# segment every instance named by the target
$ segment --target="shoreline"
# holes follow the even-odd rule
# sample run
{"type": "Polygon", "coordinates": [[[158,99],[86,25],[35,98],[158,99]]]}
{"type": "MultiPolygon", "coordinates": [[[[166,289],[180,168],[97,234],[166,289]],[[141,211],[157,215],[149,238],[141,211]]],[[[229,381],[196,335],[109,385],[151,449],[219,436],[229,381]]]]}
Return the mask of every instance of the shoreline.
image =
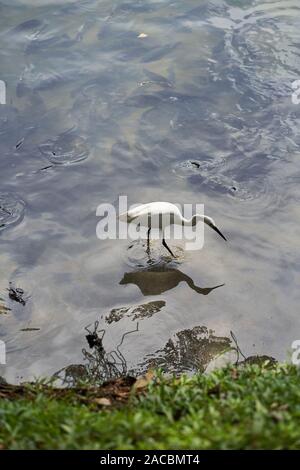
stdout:
{"type": "Polygon", "coordinates": [[[275,364],[267,361],[260,365],[248,365],[230,366],[205,374],[198,373],[192,376],[166,377],[159,372],[150,371],[142,378],[127,377],[115,379],[98,386],[83,386],[71,388],[59,388],[40,382],[15,386],[0,382],[0,413],[2,425],[0,429],[0,449],[7,449],[176,449],[300,449],[300,430],[298,425],[300,416],[300,370],[295,366],[288,364],[275,364]]]}

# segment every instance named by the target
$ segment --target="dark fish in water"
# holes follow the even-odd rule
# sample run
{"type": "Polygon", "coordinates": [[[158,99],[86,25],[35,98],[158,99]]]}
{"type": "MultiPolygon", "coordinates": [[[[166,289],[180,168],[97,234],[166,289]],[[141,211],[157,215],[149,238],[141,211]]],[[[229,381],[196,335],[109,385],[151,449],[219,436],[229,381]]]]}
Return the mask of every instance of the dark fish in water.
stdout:
{"type": "Polygon", "coordinates": [[[27,21],[26,21],[13,28],[10,32],[13,33],[23,32],[27,32],[31,30],[35,30],[43,25],[42,21],[41,21],[37,19],[32,19],[27,21]]]}
{"type": "Polygon", "coordinates": [[[146,69],[144,69],[144,72],[147,77],[148,77],[150,82],[147,83],[152,83],[160,85],[160,86],[169,88],[175,86],[170,81],[161,75],[155,73],[146,69]]]}
{"type": "Polygon", "coordinates": [[[32,331],[38,331],[41,329],[39,328],[32,328],[28,327],[30,328],[23,328],[19,330],[25,332],[32,331]]]}
{"type": "Polygon", "coordinates": [[[161,47],[155,47],[149,51],[145,53],[143,57],[142,58],[142,62],[146,63],[149,62],[155,61],[160,59],[175,49],[180,43],[179,42],[172,45],[168,45],[161,47]]]}
{"type": "Polygon", "coordinates": [[[75,44],[76,40],[75,39],[71,39],[67,34],[62,34],[61,36],[48,38],[46,39],[34,39],[36,40],[30,42],[26,49],[26,53],[34,53],[53,47],[58,47],[65,48],[70,47],[75,44]]]}
{"type": "Polygon", "coordinates": [[[146,95],[148,94],[142,94],[138,95],[132,96],[127,99],[126,100],[124,104],[128,106],[139,107],[141,108],[146,107],[152,107],[156,106],[162,101],[159,97],[152,94],[146,95]]]}

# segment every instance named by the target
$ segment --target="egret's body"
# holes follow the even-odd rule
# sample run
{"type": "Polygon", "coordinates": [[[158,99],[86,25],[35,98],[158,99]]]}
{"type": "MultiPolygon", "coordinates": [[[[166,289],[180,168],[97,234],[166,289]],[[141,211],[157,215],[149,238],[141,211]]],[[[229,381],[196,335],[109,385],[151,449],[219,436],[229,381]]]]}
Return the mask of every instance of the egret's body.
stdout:
{"type": "Polygon", "coordinates": [[[148,228],[148,251],[149,249],[149,238],[151,229],[159,229],[163,233],[162,242],[173,257],[174,255],[166,243],[164,237],[164,232],[166,228],[173,224],[187,226],[195,226],[198,221],[201,221],[212,228],[225,240],[226,239],[219,230],[212,218],[201,214],[196,214],[189,219],[184,218],[176,205],[168,202],[152,202],[146,204],[140,205],[120,215],[119,218],[123,222],[139,224],[140,226],[148,228]]]}
{"type": "Polygon", "coordinates": [[[140,205],[132,209],[127,212],[120,215],[119,219],[129,223],[133,222],[134,223],[139,224],[144,227],[149,227],[149,215],[152,220],[151,228],[163,230],[169,225],[170,216],[174,216],[172,218],[174,224],[182,224],[183,217],[180,211],[176,205],[166,202],[153,202],[146,204],[140,205]],[[159,215],[165,216],[167,217],[162,217],[162,220],[159,225],[159,215]]]}

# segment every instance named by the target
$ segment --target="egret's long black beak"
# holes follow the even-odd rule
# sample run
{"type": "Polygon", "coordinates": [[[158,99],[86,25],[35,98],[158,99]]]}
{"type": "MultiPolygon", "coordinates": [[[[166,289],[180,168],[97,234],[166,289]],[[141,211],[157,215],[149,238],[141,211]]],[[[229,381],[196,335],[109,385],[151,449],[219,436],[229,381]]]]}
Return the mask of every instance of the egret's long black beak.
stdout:
{"type": "Polygon", "coordinates": [[[217,227],[213,226],[212,227],[226,242],[227,240],[225,237],[220,231],[217,227]]]}

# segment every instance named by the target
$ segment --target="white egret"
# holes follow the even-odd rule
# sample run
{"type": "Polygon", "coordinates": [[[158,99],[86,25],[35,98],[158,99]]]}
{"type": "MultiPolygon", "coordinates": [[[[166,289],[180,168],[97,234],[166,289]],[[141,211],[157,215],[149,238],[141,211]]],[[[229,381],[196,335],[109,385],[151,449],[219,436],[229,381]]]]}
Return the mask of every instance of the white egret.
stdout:
{"type": "Polygon", "coordinates": [[[143,227],[148,228],[147,237],[147,250],[149,254],[150,240],[150,233],[151,229],[159,229],[162,233],[162,244],[174,258],[175,257],[173,253],[166,243],[164,236],[164,232],[167,227],[173,224],[188,226],[195,226],[199,220],[201,221],[213,229],[226,241],[225,237],[217,227],[213,219],[205,215],[199,214],[195,214],[189,219],[184,218],[176,205],[168,202],[151,202],[151,203],[140,205],[130,210],[119,215],[119,219],[124,222],[130,223],[132,222],[143,227]]]}

